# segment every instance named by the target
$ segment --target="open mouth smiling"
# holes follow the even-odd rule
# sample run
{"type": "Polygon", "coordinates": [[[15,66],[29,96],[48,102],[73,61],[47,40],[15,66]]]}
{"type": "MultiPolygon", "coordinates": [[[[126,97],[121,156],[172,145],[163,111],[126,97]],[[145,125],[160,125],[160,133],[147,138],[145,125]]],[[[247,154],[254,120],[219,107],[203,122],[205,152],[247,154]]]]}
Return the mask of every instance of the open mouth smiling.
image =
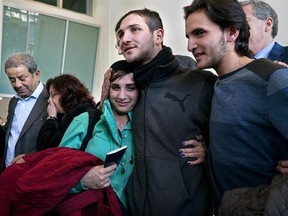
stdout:
{"type": "Polygon", "coordinates": [[[134,48],[136,47],[133,46],[127,46],[123,48],[124,53],[125,52],[129,51],[134,48]]]}
{"type": "Polygon", "coordinates": [[[193,54],[196,60],[198,61],[199,58],[203,55],[204,55],[204,53],[196,52],[198,53],[194,52],[193,53],[193,54]]]}

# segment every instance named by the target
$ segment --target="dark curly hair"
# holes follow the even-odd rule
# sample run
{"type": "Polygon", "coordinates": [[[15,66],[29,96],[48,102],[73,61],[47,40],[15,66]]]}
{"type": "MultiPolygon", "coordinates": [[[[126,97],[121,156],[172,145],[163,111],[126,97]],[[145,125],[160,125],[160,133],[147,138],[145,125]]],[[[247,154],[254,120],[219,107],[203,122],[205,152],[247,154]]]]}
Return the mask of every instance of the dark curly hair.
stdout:
{"type": "Polygon", "coordinates": [[[244,56],[252,57],[252,53],[250,51],[248,46],[249,44],[250,31],[248,24],[246,20],[246,16],[240,4],[237,0],[194,0],[191,5],[184,7],[184,19],[187,20],[188,16],[196,11],[200,10],[204,10],[211,21],[219,25],[222,30],[229,27],[233,27],[239,29],[239,35],[236,40],[235,50],[239,55],[244,56]]]}
{"type": "Polygon", "coordinates": [[[60,93],[61,97],[59,102],[64,111],[67,112],[75,107],[79,105],[86,104],[91,104],[95,109],[96,105],[96,104],[93,97],[87,88],[79,79],[72,75],[68,74],[64,74],[48,79],[46,83],[46,88],[48,92],[51,85],[60,93]]]}

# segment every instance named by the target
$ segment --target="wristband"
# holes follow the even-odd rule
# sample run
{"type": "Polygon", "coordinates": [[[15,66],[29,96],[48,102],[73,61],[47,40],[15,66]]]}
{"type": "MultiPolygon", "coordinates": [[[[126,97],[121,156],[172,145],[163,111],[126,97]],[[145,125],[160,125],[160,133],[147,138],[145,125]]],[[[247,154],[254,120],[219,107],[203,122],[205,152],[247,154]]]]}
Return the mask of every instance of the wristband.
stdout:
{"type": "Polygon", "coordinates": [[[47,120],[50,119],[57,120],[57,117],[53,116],[49,116],[48,115],[47,120]]]}

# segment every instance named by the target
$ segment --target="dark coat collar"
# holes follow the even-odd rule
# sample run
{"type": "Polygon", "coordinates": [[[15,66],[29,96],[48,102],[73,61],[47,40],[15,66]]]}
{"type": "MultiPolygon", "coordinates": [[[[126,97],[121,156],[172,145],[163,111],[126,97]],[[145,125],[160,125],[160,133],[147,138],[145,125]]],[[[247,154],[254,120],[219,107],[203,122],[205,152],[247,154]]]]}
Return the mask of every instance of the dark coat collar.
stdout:
{"type": "Polygon", "coordinates": [[[174,54],[173,56],[172,51],[169,47],[163,46],[163,48],[156,56],[156,57],[146,64],[138,67],[136,66],[134,69],[134,78],[136,83],[140,88],[144,89],[149,86],[152,81],[155,81],[164,79],[171,76],[176,69],[179,65],[178,61],[176,60],[174,54]]]}

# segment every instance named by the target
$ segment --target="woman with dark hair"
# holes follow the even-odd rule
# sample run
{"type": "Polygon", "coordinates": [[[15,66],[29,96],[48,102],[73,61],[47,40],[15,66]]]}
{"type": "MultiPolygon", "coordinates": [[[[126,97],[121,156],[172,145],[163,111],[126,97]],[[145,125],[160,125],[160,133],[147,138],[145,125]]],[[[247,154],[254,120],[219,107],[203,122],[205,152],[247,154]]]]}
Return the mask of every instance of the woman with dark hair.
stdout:
{"type": "Polygon", "coordinates": [[[87,111],[88,109],[92,109],[96,108],[96,104],[92,96],[87,88],[79,79],[72,75],[67,74],[63,74],[58,76],[54,78],[49,79],[46,83],[46,88],[50,95],[47,109],[48,117],[40,130],[37,141],[37,151],[49,148],[58,146],[66,130],[74,118],[80,114],[87,111]]]}
{"type": "MultiPolygon", "coordinates": [[[[59,148],[53,148],[35,153],[20,159],[2,174],[0,179],[3,184],[0,184],[0,210],[9,208],[8,213],[13,207],[13,212],[18,211],[19,214],[32,215],[36,211],[44,213],[53,210],[54,215],[57,210],[61,213],[81,209],[81,215],[96,215],[110,212],[110,206],[116,210],[120,211],[117,201],[118,200],[123,214],[112,214],[115,215],[127,215],[126,204],[126,197],[125,188],[134,167],[134,146],[132,124],[132,111],[137,102],[139,93],[134,80],[133,70],[132,66],[123,60],[115,62],[111,67],[112,69],[109,86],[109,97],[103,102],[102,109],[102,115],[93,128],[92,138],[88,142],[84,152],[74,150],[66,153],[69,148],[82,150],[83,141],[86,137],[90,123],[90,117],[88,112],[84,112],[73,119],[62,138],[59,148]],[[105,166],[101,161],[105,161],[106,153],[122,147],[126,147],[126,151],[119,162],[109,164],[105,166]],[[21,183],[27,179],[29,183],[34,177],[38,188],[32,187],[22,190],[17,189],[21,187],[18,183],[18,178],[21,178],[21,183]],[[40,156],[46,157],[35,165],[35,158],[40,156]],[[26,163],[24,167],[24,172],[13,172],[22,168],[20,163],[26,163]],[[68,191],[72,194],[78,194],[83,196],[67,196],[68,191]],[[61,151],[60,157],[53,152],[56,149],[60,149],[56,154],[61,151]],[[35,208],[35,197],[37,197],[37,207],[35,208]],[[70,208],[67,203],[71,204],[74,208],[70,208]],[[101,204],[95,207],[95,202],[101,204]],[[67,181],[63,184],[64,176],[67,181]],[[105,189],[105,191],[101,190],[91,190],[94,189],[105,189]],[[71,198],[68,203],[66,197],[71,198]],[[110,190],[110,184],[114,192],[110,190]],[[68,160],[62,158],[66,156],[68,160]],[[14,193],[17,200],[15,202],[14,193]],[[90,206],[91,199],[93,202],[90,206]]],[[[58,113],[65,113],[60,123],[60,125],[71,111],[66,111],[66,105],[72,101],[78,102],[79,106],[89,104],[89,96],[84,100],[75,100],[75,95],[69,99],[70,95],[67,85],[81,90],[80,86],[67,84],[70,82],[69,77],[63,78],[65,79],[58,83],[58,76],[51,81],[47,81],[47,87],[51,96],[49,100],[48,112],[52,116],[46,121],[56,122],[56,108],[58,113]],[[68,92],[68,94],[64,99],[64,95],[68,92]],[[66,104],[62,104],[65,98],[66,104]]]]}
{"type": "MultiPolygon", "coordinates": [[[[102,114],[100,119],[94,127],[92,137],[89,141],[85,150],[87,152],[94,155],[104,161],[106,157],[106,153],[122,147],[126,144],[127,148],[119,164],[115,164],[105,167],[102,165],[97,165],[93,167],[83,176],[79,182],[71,191],[73,193],[79,193],[89,189],[98,189],[105,188],[111,185],[121,202],[125,207],[127,206],[125,188],[131,173],[134,167],[134,148],[132,124],[132,111],[138,100],[139,92],[134,80],[133,67],[124,60],[120,60],[111,65],[112,70],[109,87],[109,96],[104,102],[102,106],[102,114]]],[[[89,124],[89,118],[88,113],[83,113],[75,118],[67,130],[59,146],[62,147],[67,147],[80,150],[83,139],[87,133],[87,129],[89,124]]]]}

